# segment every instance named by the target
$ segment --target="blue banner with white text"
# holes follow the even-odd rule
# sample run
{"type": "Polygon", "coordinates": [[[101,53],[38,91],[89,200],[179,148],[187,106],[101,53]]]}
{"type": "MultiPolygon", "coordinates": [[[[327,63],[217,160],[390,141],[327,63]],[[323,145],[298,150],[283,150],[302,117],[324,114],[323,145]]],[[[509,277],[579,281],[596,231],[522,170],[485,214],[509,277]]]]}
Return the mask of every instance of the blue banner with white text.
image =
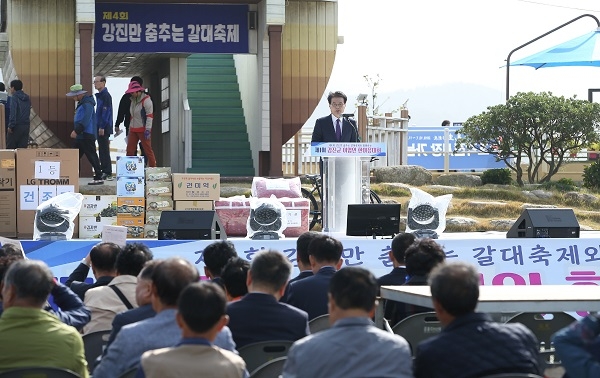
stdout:
{"type": "Polygon", "coordinates": [[[248,10],[248,5],[226,4],[222,5],[204,4],[182,4],[100,3],[96,2],[95,52],[156,53],[249,53],[248,10]]]}

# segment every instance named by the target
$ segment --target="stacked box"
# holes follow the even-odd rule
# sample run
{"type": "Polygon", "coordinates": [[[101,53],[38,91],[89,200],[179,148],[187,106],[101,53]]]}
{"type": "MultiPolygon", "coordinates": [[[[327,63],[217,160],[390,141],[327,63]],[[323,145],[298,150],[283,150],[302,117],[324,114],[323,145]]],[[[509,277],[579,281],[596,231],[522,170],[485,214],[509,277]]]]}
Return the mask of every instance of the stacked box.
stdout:
{"type": "MultiPolygon", "coordinates": [[[[39,204],[57,195],[67,192],[79,192],[79,151],[75,149],[61,149],[40,148],[36,149],[16,149],[16,179],[17,209],[18,213],[17,222],[17,237],[25,239],[32,238],[36,210],[39,204]]],[[[77,238],[79,233],[78,220],[76,217],[73,238],[77,238]]]]}
{"type": "Polygon", "coordinates": [[[102,228],[106,225],[117,225],[117,195],[84,195],[81,209],[79,215],[79,238],[101,238],[102,228]]]}
{"type": "Polygon", "coordinates": [[[302,233],[310,231],[309,229],[310,200],[303,198],[280,198],[279,201],[285,206],[287,215],[287,226],[282,233],[287,237],[299,237],[302,233]]]}
{"type": "Polygon", "coordinates": [[[124,217],[117,217],[117,225],[127,227],[127,238],[144,238],[144,218],[124,217]]]}
{"type": "Polygon", "coordinates": [[[16,215],[17,211],[15,184],[16,176],[15,150],[0,150],[0,236],[7,237],[17,237],[17,219],[16,215]]]}
{"type": "Polygon", "coordinates": [[[214,207],[217,214],[225,231],[228,236],[247,236],[247,221],[250,214],[250,200],[242,196],[235,196],[237,197],[223,198],[216,201],[214,207]]]}
{"type": "Polygon", "coordinates": [[[117,197],[139,197],[143,198],[145,194],[145,185],[143,177],[117,177],[117,197]]]}
{"type": "Polygon", "coordinates": [[[158,225],[162,211],[167,210],[174,210],[172,197],[173,193],[171,167],[152,167],[146,169],[146,224],[144,228],[144,238],[157,238],[158,234],[158,225]]]}
{"type": "Polygon", "coordinates": [[[128,238],[143,238],[144,234],[145,214],[146,201],[145,200],[145,164],[143,156],[119,156],[116,163],[117,183],[117,225],[122,226],[126,226],[128,230],[127,235],[128,238]]]}
{"type": "Polygon", "coordinates": [[[180,201],[174,201],[174,209],[177,210],[214,210],[214,201],[184,201],[178,200],[180,201]]]}
{"type": "Polygon", "coordinates": [[[143,156],[117,156],[116,165],[116,171],[117,177],[140,177],[144,178],[145,170],[144,166],[145,162],[143,156]]]}
{"type": "Polygon", "coordinates": [[[218,200],[220,196],[220,174],[188,174],[172,173],[173,183],[173,198],[175,201],[182,200],[218,200]]]}

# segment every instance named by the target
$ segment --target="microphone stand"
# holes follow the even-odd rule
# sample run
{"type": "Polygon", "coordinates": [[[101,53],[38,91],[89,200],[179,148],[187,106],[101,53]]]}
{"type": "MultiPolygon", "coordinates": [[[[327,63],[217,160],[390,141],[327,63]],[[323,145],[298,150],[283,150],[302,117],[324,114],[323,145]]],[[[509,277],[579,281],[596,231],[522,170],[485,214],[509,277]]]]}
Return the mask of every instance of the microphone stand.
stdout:
{"type": "Polygon", "coordinates": [[[342,114],[342,118],[348,122],[353,128],[356,134],[356,138],[355,142],[360,143],[360,138],[357,127],[355,124],[350,121],[349,117],[353,117],[355,115],[353,114],[342,114]]]}

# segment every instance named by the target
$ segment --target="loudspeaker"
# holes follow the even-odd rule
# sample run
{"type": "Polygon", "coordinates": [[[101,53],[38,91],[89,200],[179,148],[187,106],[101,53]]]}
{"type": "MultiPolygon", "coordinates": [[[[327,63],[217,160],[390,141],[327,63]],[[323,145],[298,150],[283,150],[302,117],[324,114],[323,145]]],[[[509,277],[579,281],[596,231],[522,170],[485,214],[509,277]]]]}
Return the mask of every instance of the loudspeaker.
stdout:
{"type": "Polygon", "coordinates": [[[206,211],[162,211],[158,228],[158,240],[226,240],[227,236],[218,216],[214,210],[206,211]]]}
{"type": "Polygon", "coordinates": [[[507,238],[579,238],[580,230],[579,224],[572,209],[525,209],[520,216],[507,233],[507,238]]]}

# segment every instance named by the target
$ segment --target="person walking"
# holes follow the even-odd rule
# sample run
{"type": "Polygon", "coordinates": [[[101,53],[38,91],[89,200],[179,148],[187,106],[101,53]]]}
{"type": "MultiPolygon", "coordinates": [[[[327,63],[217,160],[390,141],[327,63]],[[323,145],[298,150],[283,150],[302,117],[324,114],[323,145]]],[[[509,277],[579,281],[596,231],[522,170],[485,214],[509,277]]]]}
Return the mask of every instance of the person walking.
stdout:
{"type": "Polygon", "coordinates": [[[113,132],[113,119],[112,98],[106,87],[106,77],[103,75],[98,75],[94,77],[94,87],[99,92],[95,94],[96,98],[96,109],[97,137],[99,157],[103,180],[113,180],[112,171],[112,162],[110,154],[110,137],[113,132]]]}
{"type": "Polygon", "coordinates": [[[13,80],[10,84],[10,89],[11,93],[9,109],[10,107],[9,121],[7,128],[7,136],[6,143],[7,149],[27,148],[29,140],[30,124],[30,113],[31,103],[29,95],[23,92],[23,84],[21,80],[13,80]]]}
{"type": "Polygon", "coordinates": [[[153,115],[153,104],[149,95],[145,93],[145,89],[138,83],[134,81],[129,83],[126,93],[131,94],[130,118],[129,133],[127,141],[127,147],[126,156],[137,156],[137,147],[138,141],[141,142],[143,149],[148,160],[148,167],[156,167],[156,159],[151,144],[151,138],[153,115]]]}
{"type": "Polygon", "coordinates": [[[102,173],[98,156],[96,152],[96,147],[95,143],[96,137],[96,119],[94,111],[95,101],[93,96],[88,94],[83,88],[81,84],[76,84],[70,87],[70,92],[65,95],[77,102],[74,119],[74,129],[71,134],[71,138],[75,140],[74,146],[79,149],[79,157],[85,156],[92,165],[94,172],[94,178],[88,185],[100,185],[104,183],[102,179],[102,173]]]}

